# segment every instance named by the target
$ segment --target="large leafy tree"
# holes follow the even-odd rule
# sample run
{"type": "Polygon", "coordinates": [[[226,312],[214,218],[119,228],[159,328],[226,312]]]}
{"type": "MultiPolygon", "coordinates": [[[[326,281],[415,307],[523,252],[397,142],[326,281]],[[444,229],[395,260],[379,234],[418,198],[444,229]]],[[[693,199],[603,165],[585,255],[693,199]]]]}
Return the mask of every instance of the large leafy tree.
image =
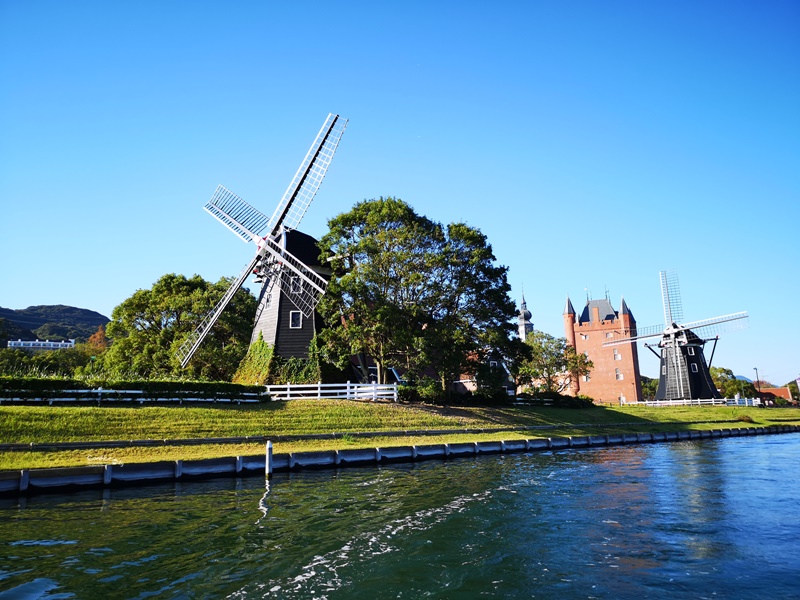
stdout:
{"type": "Polygon", "coordinates": [[[183,375],[189,377],[229,381],[248,348],[256,300],[246,289],[239,290],[190,362],[185,371],[181,371],[176,355],[177,349],[214,306],[230,284],[230,280],[223,278],[213,285],[197,275],[191,278],[174,274],[167,274],[157,280],[151,289],[139,290],[114,309],[106,331],[113,344],[103,357],[103,366],[109,374],[150,378],[183,375]]]}
{"type": "Polygon", "coordinates": [[[581,376],[589,374],[594,365],[583,353],[577,353],[565,338],[557,338],[541,331],[535,330],[526,336],[525,344],[530,347],[530,358],[521,362],[519,367],[517,380],[520,385],[531,387],[537,391],[560,393],[568,389],[572,382],[581,376]]]}
{"type": "Polygon", "coordinates": [[[508,296],[507,269],[497,265],[490,246],[481,232],[464,224],[452,224],[446,227],[417,214],[408,204],[394,197],[364,201],[329,222],[330,231],[319,241],[324,255],[335,273],[318,308],[330,327],[321,333],[321,351],[341,364],[358,353],[369,355],[377,364],[379,381],[384,381],[386,366],[400,366],[415,376],[430,368],[436,372],[444,390],[464,370],[478,363],[492,348],[510,352],[512,344],[509,340],[515,308],[508,296]]]}
{"type": "Polygon", "coordinates": [[[342,366],[354,355],[367,354],[374,360],[378,370],[378,381],[385,381],[385,368],[391,366],[402,366],[413,371],[417,368],[426,349],[425,339],[426,331],[431,324],[431,315],[426,311],[434,291],[429,283],[428,273],[433,269],[432,261],[444,242],[441,228],[431,221],[418,215],[404,202],[391,198],[358,203],[352,210],[329,221],[329,232],[319,241],[324,256],[328,256],[334,274],[318,309],[330,326],[321,333],[322,353],[342,366]]]}
{"type": "Polygon", "coordinates": [[[738,394],[744,398],[756,398],[758,394],[754,384],[748,381],[737,379],[732,370],[720,367],[710,367],[709,372],[715,385],[720,392],[723,398],[733,398],[738,394]]]}
{"type": "Polygon", "coordinates": [[[447,225],[444,246],[434,262],[436,266],[431,273],[431,283],[436,292],[431,309],[434,321],[428,338],[428,354],[434,358],[434,363],[444,389],[450,381],[457,379],[459,375],[485,363],[489,353],[498,353],[510,363],[523,352],[520,340],[512,336],[514,329],[511,320],[516,316],[516,306],[509,296],[510,286],[507,281],[507,267],[497,265],[490,243],[481,231],[462,223],[447,225]]]}

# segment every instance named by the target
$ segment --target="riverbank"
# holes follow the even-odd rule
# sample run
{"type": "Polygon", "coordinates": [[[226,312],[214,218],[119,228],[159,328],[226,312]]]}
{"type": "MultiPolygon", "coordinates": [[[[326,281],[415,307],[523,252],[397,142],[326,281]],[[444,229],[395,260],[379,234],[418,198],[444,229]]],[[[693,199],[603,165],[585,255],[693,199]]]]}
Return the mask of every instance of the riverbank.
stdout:
{"type": "Polygon", "coordinates": [[[248,456],[264,453],[264,439],[275,439],[274,452],[284,454],[317,451],[354,450],[366,448],[522,440],[534,437],[570,437],[700,431],[800,424],[800,411],[793,409],[767,409],[732,407],[598,407],[587,409],[517,406],[479,407],[452,407],[317,400],[300,400],[245,406],[208,407],[204,406],[80,407],[0,406],[0,444],[35,444],[43,449],[0,450],[0,470],[9,470],[108,465],[248,456]],[[44,449],[47,445],[62,442],[94,442],[91,448],[44,449]],[[112,448],[111,441],[144,440],[146,444],[112,448]],[[190,439],[191,445],[172,443],[190,439]],[[249,435],[259,441],[241,441],[249,435]],[[220,438],[236,440],[225,444],[220,438]]]}

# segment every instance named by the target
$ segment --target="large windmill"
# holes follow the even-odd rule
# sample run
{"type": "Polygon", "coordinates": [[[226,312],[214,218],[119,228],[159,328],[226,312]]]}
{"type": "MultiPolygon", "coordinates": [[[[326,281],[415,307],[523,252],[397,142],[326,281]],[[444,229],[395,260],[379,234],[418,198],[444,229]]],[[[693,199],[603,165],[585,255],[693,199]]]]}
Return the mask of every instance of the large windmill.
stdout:
{"type": "Polygon", "coordinates": [[[747,316],[746,311],[682,324],[683,313],[677,276],[675,272],[660,271],[660,277],[664,315],[666,326],[659,325],[630,332],[633,336],[620,341],[604,343],[603,346],[611,346],[654,337],[662,337],[658,344],[645,344],[660,360],[660,374],[656,400],[695,399],[720,398],[709,372],[719,333],[742,326],[747,316]],[[710,361],[706,362],[704,351],[705,343],[714,341],[710,361]],[[661,349],[660,355],[653,350],[653,345],[661,349]]]}
{"type": "Polygon", "coordinates": [[[307,154],[271,217],[267,217],[221,185],[204,208],[245,242],[255,244],[257,248],[254,257],[244,268],[214,308],[180,347],[177,354],[182,367],[186,366],[235,294],[252,273],[261,287],[252,340],[257,339],[260,334],[273,343],[278,329],[301,330],[302,320],[312,318],[314,309],[326,289],[327,281],[312,263],[315,257],[313,239],[295,230],[318,190],[346,127],[347,120],[336,115],[329,114],[307,154]],[[297,311],[287,309],[284,299],[288,300],[297,311]]]}

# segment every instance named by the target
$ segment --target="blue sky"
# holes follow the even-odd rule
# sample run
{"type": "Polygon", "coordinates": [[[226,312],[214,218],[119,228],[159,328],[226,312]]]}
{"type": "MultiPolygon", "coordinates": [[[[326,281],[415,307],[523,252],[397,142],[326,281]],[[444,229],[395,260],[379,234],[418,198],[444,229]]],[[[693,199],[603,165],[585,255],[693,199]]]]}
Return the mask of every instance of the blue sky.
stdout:
{"type": "MultiPolygon", "coordinates": [[[[465,3],[81,1],[0,0],[0,196],[3,205],[0,244],[0,306],[16,309],[38,304],[69,304],[110,314],[115,306],[165,273],[199,274],[210,280],[236,275],[250,258],[250,249],[201,209],[220,183],[269,215],[329,111],[351,120],[324,184],[300,228],[316,237],[325,233],[327,220],[365,198],[400,196],[420,213],[441,222],[464,221],[486,233],[500,263],[508,266],[515,301],[524,293],[536,328],[563,336],[561,315],[567,294],[579,310],[588,296],[627,302],[641,327],[663,323],[658,271],[677,269],[687,321],[745,310],[750,313],[749,328],[722,335],[713,364],[782,384],[800,374],[800,321],[797,317],[800,207],[800,3],[790,1],[544,2],[465,3]]],[[[657,361],[646,349],[640,359],[643,374],[655,376],[657,361]]]]}

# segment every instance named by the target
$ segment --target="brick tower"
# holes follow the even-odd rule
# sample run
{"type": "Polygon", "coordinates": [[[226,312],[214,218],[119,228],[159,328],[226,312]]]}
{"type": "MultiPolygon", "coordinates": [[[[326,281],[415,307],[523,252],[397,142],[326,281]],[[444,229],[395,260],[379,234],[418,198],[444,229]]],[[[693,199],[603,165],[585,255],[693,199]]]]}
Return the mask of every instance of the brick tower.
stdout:
{"type": "Polygon", "coordinates": [[[630,402],[641,401],[642,397],[638,360],[638,350],[635,342],[609,347],[603,347],[603,343],[636,335],[636,322],[623,297],[620,312],[615,311],[608,299],[596,300],[588,300],[579,319],[568,297],[563,317],[567,342],[575,348],[577,352],[586,354],[594,365],[589,375],[581,377],[579,381],[573,383],[570,391],[574,394],[581,393],[603,403],[617,403],[623,399],[630,402]]]}

